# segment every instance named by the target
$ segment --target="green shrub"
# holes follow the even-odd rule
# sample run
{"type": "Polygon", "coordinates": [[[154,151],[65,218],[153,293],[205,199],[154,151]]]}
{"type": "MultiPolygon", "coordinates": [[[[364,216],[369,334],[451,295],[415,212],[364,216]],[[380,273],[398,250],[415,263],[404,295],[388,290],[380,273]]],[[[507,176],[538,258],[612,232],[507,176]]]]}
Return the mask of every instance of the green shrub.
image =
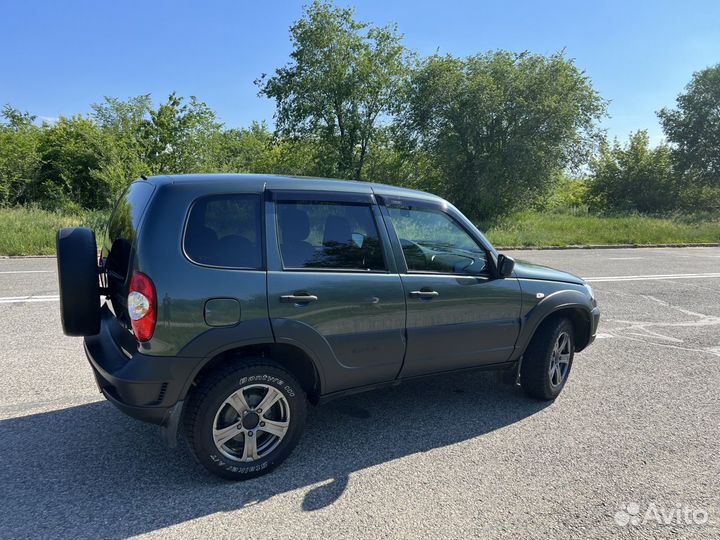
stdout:
{"type": "Polygon", "coordinates": [[[591,162],[591,180],[589,184],[589,200],[593,209],[604,212],[626,212],[657,213],[674,209],[679,206],[678,187],[673,170],[671,149],[664,144],[651,149],[647,131],[642,130],[631,134],[628,144],[622,146],[617,140],[611,145],[603,143],[599,156],[591,162]]]}
{"type": "Polygon", "coordinates": [[[566,213],[574,215],[581,214],[586,214],[588,211],[589,189],[589,183],[587,179],[583,178],[574,178],[563,174],[559,178],[550,193],[539,201],[537,209],[544,211],[556,213],[566,213]]]}

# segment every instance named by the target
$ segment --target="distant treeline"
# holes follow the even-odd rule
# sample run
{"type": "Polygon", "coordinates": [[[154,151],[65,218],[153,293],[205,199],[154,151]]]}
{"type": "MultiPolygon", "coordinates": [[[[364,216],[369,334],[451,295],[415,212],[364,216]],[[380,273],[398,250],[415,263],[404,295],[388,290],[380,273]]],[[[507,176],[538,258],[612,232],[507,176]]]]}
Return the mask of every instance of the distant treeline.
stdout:
{"type": "Polygon", "coordinates": [[[475,219],[486,222],[513,211],[531,208],[552,209],[583,208],[598,212],[714,211],[720,209],[720,64],[696,73],[673,108],[658,111],[667,142],[651,148],[647,132],[638,130],[627,143],[609,142],[598,126],[606,112],[606,102],[593,88],[590,79],[563,51],[549,56],[496,51],[459,58],[452,55],[421,57],[404,47],[396,26],[379,27],[357,21],[352,10],[316,0],[290,29],[293,50],[288,64],[256,80],[260,95],[276,101],[275,131],[260,122],[241,129],[223,127],[213,110],[193,96],[188,99],[172,94],[158,106],[148,94],[124,100],[108,97],[93,106],[90,112],[39,125],[35,116],[6,105],[0,122],[0,206],[34,205],[57,210],[106,210],[127,183],[143,175],[204,172],[254,172],[333,177],[384,182],[428,190],[447,198],[475,219]]]}

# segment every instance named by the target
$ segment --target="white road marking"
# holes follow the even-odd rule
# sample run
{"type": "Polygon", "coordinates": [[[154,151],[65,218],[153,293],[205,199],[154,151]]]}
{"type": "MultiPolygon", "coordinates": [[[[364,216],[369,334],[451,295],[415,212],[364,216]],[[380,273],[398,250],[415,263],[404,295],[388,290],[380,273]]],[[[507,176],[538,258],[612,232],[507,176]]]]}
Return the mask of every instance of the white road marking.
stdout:
{"type": "Polygon", "coordinates": [[[7,297],[0,297],[0,304],[23,303],[53,302],[59,301],[59,295],[31,295],[27,296],[7,297]]]}
{"type": "Polygon", "coordinates": [[[20,271],[0,271],[0,274],[21,274],[40,273],[54,273],[54,271],[52,270],[24,270],[20,271]]]}
{"type": "Polygon", "coordinates": [[[640,260],[645,258],[643,257],[608,257],[607,261],[608,260],[640,260]]]}
{"type": "Polygon", "coordinates": [[[695,274],[678,274],[656,275],[642,275],[620,276],[594,277],[587,277],[582,279],[588,282],[609,282],[632,281],[655,280],[682,279],[697,279],[720,278],[720,273],[699,273],[695,274]]]}

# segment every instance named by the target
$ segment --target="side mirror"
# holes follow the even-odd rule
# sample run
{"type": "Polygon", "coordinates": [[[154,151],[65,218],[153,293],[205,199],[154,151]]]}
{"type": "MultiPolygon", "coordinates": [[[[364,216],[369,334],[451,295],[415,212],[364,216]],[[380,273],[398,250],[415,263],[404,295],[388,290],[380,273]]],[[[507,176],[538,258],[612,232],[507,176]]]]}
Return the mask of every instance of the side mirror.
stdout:
{"type": "Polygon", "coordinates": [[[511,276],[514,268],[515,262],[513,258],[500,253],[498,256],[497,265],[498,273],[499,277],[504,278],[511,276]]]}

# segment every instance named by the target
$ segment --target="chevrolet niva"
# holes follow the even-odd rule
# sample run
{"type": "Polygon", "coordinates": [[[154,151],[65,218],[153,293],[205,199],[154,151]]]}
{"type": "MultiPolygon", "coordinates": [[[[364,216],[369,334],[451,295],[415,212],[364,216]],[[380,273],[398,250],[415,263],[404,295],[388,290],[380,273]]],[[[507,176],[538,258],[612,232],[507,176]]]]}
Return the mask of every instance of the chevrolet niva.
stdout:
{"type": "Polygon", "coordinates": [[[499,253],[466,217],[445,200],[427,193],[373,183],[258,175],[187,175],[144,178],[131,184],[114,207],[98,258],[94,232],[84,228],[65,228],[57,233],[57,258],[63,330],[69,336],[84,336],[85,351],[102,395],[129,416],[160,425],[171,446],[182,432],[195,458],[215,475],[241,480],[269,472],[287,457],[302,435],[308,401],[314,405],[332,398],[424,376],[475,368],[503,371],[501,378],[520,384],[528,395],[545,401],[557,398],[567,381],[575,355],[594,340],[600,315],[592,289],[581,279],[568,273],[518,261],[499,253]]]}

